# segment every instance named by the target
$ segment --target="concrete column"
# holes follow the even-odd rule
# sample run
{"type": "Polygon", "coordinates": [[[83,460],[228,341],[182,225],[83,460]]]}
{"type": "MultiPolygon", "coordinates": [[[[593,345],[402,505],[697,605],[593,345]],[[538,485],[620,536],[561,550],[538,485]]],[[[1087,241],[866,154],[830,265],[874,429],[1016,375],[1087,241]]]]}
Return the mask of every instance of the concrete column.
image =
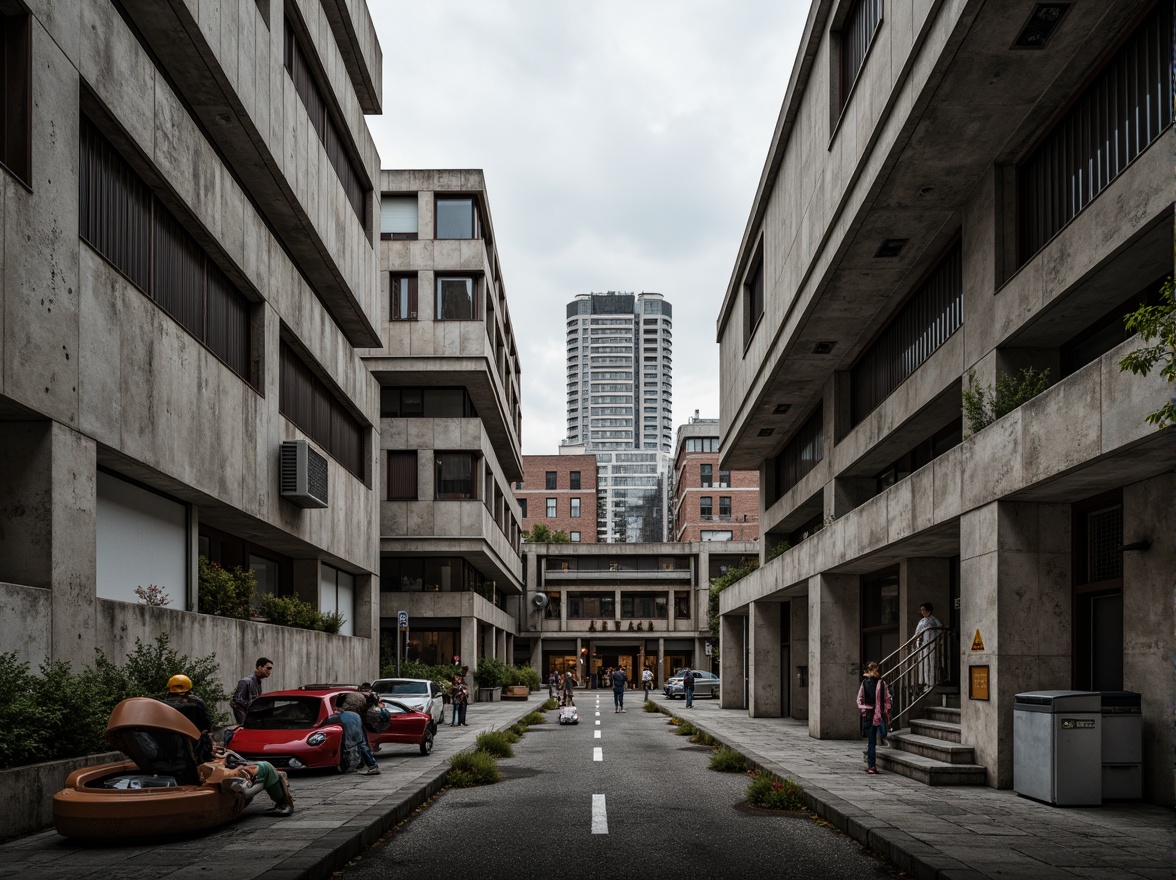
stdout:
{"type": "Polygon", "coordinates": [[[988,768],[987,784],[1000,788],[1012,787],[1012,756],[1013,698],[1020,691],[1069,688],[1071,680],[1072,597],[1070,548],[1071,522],[1069,505],[1020,502],[993,502],[961,516],[961,718],[963,742],[973,746],[977,762],[988,768]],[[988,665],[989,700],[969,699],[969,666],[988,665]],[[971,650],[978,629],[984,650],[971,650]]]}
{"type": "Polygon", "coordinates": [[[744,708],[744,657],[745,653],[744,636],[744,617],[729,614],[720,617],[720,700],[722,708],[744,708]]]}
{"type": "Polygon", "coordinates": [[[1155,803],[1172,805],[1174,797],[1171,763],[1171,707],[1176,706],[1176,677],[1172,676],[1171,658],[1176,656],[1173,592],[1173,573],[1176,569],[1176,475],[1168,474],[1124,487],[1124,544],[1146,539],[1152,541],[1148,551],[1124,551],[1123,556],[1124,609],[1123,614],[1124,655],[1123,660],[1124,689],[1142,693],[1144,751],[1143,755],[1144,798],[1155,803]]]}
{"type": "Polygon", "coordinates": [[[900,563],[899,602],[900,616],[899,643],[903,644],[911,638],[921,617],[918,607],[925,602],[933,603],[935,616],[946,626],[950,622],[949,596],[950,592],[949,585],[950,571],[949,560],[945,558],[917,557],[904,559],[900,563]]]}
{"type": "Polygon", "coordinates": [[[781,649],[781,603],[771,601],[753,601],[749,607],[749,701],[748,712],[751,717],[780,717],[782,713],[782,686],[787,686],[787,682],[780,682],[781,649]]]}
{"type": "Polygon", "coordinates": [[[655,677],[655,686],[660,687],[664,684],[664,667],[665,651],[664,646],[665,638],[658,638],[658,652],[657,671],[655,677]]]}
{"type": "Polygon", "coordinates": [[[507,631],[502,629],[492,628],[494,635],[494,648],[495,652],[494,656],[501,661],[508,664],[511,662],[511,658],[507,651],[507,631]]]}
{"type": "Polygon", "coordinates": [[[672,588],[668,590],[668,627],[672,632],[675,628],[676,614],[675,610],[674,595],[675,591],[672,588]]]}
{"type": "Polygon", "coordinates": [[[855,575],[820,574],[810,578],[808,587],[809,639],[809,735],[817,739],[858,737],[859,733],[858,713],[854,707],[854,700],[860,681],[860,579],[855,575]]]}
{"type": "Polygon", "coordinates": [[[68,662],[76,672],[93,662],[96,643],[96,507],[96,445],[94,441],[58,423],[53,423],[49,433],[52,467],[49,536],[40,536],[40,542],[50,539],[50,586],[52,590],[52,622],[50,634],[50,652],[53,659],[68,662]]]}
{"type": "Polygon", "coordinates": [[[791,642],[792,668],[788,671],[792,697],[790,701],[791,717],[801,720],[807,720],[809,716],[809,699],[813,690],[808,682],[809,670],[808,605],[807,596],[799,596],[790,601],[791,627],[791,642]],[[803,667],[805,680],[803,686],[798,676],[798,667],[803,667]]]}
{"type": "Polygon", "coordinates": [[[542,637],[541,635],[532,641],[532,651],[530,659],[530,665],[540,676],[544,689],[547,685],[542,666],[542,656],[543,652],[542,645],[542,637]]]}
{"type": "Polygon", "coordinates": [[[476,619],[472,617],[464,616],[461,619],[461,625],[459,651],[462,665],[469,665],[471,669],[475,666],[478,656],[478,625],[476,619]]]}

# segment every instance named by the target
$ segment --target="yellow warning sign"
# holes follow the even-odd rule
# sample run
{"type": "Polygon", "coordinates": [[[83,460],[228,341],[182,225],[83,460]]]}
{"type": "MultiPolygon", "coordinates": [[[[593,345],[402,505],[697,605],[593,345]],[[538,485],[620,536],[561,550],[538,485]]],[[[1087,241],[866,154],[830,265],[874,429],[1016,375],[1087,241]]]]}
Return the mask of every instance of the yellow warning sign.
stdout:
{"type": "Polygon", "coordinates": [[[977,628],[972,642],[971,649],[972,652],[981,652],[985,650],[984,643],[979,629],[977,628]]]}

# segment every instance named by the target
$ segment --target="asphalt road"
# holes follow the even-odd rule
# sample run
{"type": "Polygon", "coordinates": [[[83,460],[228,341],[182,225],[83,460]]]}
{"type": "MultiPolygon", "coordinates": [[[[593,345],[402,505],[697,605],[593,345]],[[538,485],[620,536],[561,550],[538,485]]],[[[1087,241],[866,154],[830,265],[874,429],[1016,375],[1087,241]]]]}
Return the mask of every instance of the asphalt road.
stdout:
{"type": "Polygon", "coordinates": [[[749,777],[709,770],[709,749],[676,735],[663,714],[642,712],[640,696],[626,695],[626,714],[614,714],[610,692],[579,694],[580,725],[562,727],[554,723],[556,712],[546,713],[551,723],[533,726],[515,747],[515,757],[499,761],[504,778],[499,784],[468,789],[448,789],[341,873],[345,880],[382,880],[388,876],[477,880],[543,877],[570,880],[581,878],[755,878],[891,878],[898,873],[854,842],[807,816],[751,810],[742,803],[749,777]]]}

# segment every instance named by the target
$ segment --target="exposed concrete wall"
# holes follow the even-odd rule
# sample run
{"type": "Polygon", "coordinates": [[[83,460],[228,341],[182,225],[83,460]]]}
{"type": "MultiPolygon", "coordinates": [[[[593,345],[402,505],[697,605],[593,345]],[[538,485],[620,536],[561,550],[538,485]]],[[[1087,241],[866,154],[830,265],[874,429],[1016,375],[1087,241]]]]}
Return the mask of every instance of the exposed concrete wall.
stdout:
{"type": "Polygon", "coordinates": [[[782,713],[782,688],[788,686],[787,680],[781,681],[781,620],[782,606],[780,602],[763,601],[752,603],[750,607],[749,638],[749,675],[750,683],[748,712],[751,717],[780,717],[782,713]]]}
{"type": "Polygon", "coordinates": [[[126,760],[126,756],[119,752],[110,752],[11,768],[0,769],[0,802],[6,806],[0,813],[0,840],[31,834],[53,826],[52,796],[62,789],[63,781],[76,770],[104,763],[126,760]]]}
{"type": "Polygon", "coordinates": [[[821,574],[810,579],[808,589],[809,673],[809,732],[816,738],[845,738],[858,735],[858,714],[855,708],[856,693],[860,683],[859,641],[860,609],[860,578],[852,575],[821,574]]]}
{"type": "Polygon", "coordinates": [[[791,652],[792,658],[791,669],[785,671],[789,677],[791,692],[790,717],[800,720],[807,720],[809,716],[809,696],[811,692],[809,640],[808,623],[809,625],[807,596],[802,595],[794,598],[787,604],[791,618],[791,652]],[[805,679],[802,686],[799,667],[803,666],[805,679]]]}
{"type": "MultiPolygon", "coordinates": [[[[745,617],[725,614],[721,619],[720,628],[720,700],[722,708],[745,708],[744,697],[746,646],[744,642],[745,617]]],[[[661,667],[661,657],[659,657],[659,670],[661,667]]]]}
{"type": "Polygon", "coordinates": [[[51,657],[50,644],[50,627],[52,603],[52,590],[15,584],[0,583],[0,642],[3,652],[15,652],[18,662],[27,662],[33,670],[51,657]]]}

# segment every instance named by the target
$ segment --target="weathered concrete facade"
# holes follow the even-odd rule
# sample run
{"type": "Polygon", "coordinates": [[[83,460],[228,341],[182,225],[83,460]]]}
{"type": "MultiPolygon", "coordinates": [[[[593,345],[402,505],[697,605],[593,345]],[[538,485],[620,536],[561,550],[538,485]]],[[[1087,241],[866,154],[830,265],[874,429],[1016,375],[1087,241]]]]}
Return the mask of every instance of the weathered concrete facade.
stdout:
{"type": "Polygon", "coordinates": [[[723,466],[761,470],[763,547],[788,539],[793,547],[723,593],[723,683],[747,670],[749,698],[739,704],[726,687],[724,703],[775,714],[780,673],[755,674],[765,662],[746,626],[777,627],[764,601],[808,609],[805,634],[792,626],[791,647],[807,649],[807,706],[792,705],[815,737],[854,736],[860,666],[908,640],[923,601],[960,637],[953,661],[963,737],[994,787],[1011,787],[1013,695],[1039,689],[1133,690],[1143,693],[1145,798],[1171,804],[1173,785],[1166,749],[1172,693],[1174,532],[1170,518],[1176,434],[1143,421],[1172,394],[1164,381],[1121,372],[1118,362],[1140,343],[1123,335],[1121,315],[1150,299],[1172,269],[1173,149],[1170,77],[1156,74],[1157,110],[1139,133],[1099,103],[1140,38],[1171,50],[1171,6],[1141,2],[1071,5],[1043,39],[1026,31],[1029,8],[1017,2],[885,3],[856,69],[840,56],[855,49],[841,37],[866,3],[814,3],[718,323],[721,348],[723,466]],[[1046,390],[983,428],[961,421],[961,392],[1028,368],[1050,371],[1046,390]],[[1089,106],[1101,112],[1094,159],[1059,176],[1051,144],[1089,106]],[[1084,192],[1041,234],[1035,210],[1055,207],[1031,181],[1057,192],[1084,192]],[[987,668],[988,699],[969,693],[970,668],[987,668]]]}
{"type": "Polygon", "coordinates": [[[409,614],[408,657],[432,663],[450,663],[456,656],[473,669],[482,655],[510,659],[516,628],[509,601],[522,593],[520,510],[510,487],[523,476],[521,449],[520,363],[496,248],[484,178],[480,170],[384,171],[379,178],[383,212],[380,248],[381,326],[386,346],[364,351],[364,359],[384,395],[381,413],[379,552],[383,571],[379,613],[384,663],[395,659],[398,611],[409,614]]]}
{"type": "Polygon", "coordinates": [[[75,4],[30,3],[13,24],[26,29],[30,56],[28,174],[0,170],[3,270],[0,276],[0,603],[5,609],[0,645],[36,665],[49,656],[78,668],[93,661],[95,647],[118,660],[135,640],[167,632],[176,648],[193,656],[215,651],[227,685],[250,668],[259,653],[275,658],[271,687],[367,677],[376,665],[374,450],[378,448],[378,388],[355,349],[379,339],[372,185],[379,163],[362,114],[379,112],[380,50],[364,4],[235,1],[217,6],[128,2],[89,1],[75,4]],[[344,612],[348,635],[331,636],[199,614],[196,571],[211,534],[231,548],[239,564],[271,567],[270,592],[295,593],[323,609],[344,612]],[[346,417],[355,442],[344,465],[309,426],[296,424],[282,405],[286,348],[316,380],[318,399],[346,417]],[[287,439],[306,439],[326,456],[329,500],[324,509],[302,509],[279,497],[279,446],[287,439]],[[284,60],[294,38],[313,72],[301,86],[327,98],[348,165],[333,165],[284,60]],[[232,302],[246,341],[220,328],[212,299],[214,285],[232,302]],[[135,604],[134,586],[163,586],[172,600],[163,609],[135,604]],[[124,202],[91,182],[122,174],[124,202]],[[148,227],[136,227],[127,216],[152,204],[148,227]],[[111,573],[110,559],[130,564],[134,579],[111,573]],[[342,601],[323,586],[327,579],[348,583],[342,601]],[[150,253],[155,274],[136,275],[140,256],[150,253]],[[180,298],[192,294],[201,303],[194,319],[180,298]],[[95,198],[112,198],[85,217],[95,198]],[[352,200],[340,183],[349,174],[352,200]]]}

